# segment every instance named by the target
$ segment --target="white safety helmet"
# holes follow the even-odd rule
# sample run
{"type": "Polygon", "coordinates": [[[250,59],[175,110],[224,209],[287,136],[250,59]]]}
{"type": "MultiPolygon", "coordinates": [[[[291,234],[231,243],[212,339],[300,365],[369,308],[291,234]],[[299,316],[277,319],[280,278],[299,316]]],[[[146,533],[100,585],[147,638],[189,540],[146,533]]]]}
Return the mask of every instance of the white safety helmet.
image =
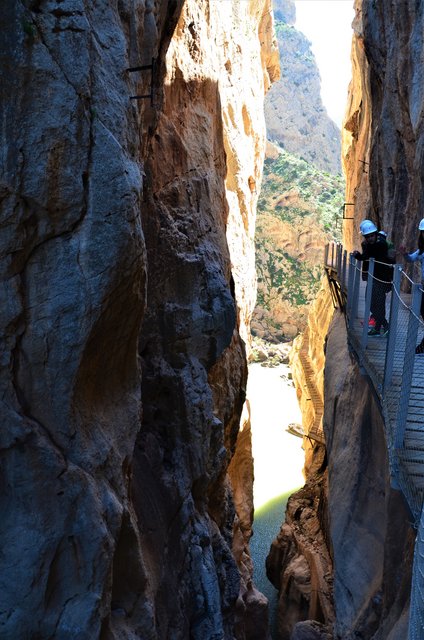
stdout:
{"type": "Polygon", "coordinates": [[[359,227],[359,232],[362,234],[364,224],[365,226],[370,223],[371,223],[371,221],[367,219],[362,221],[359,227]]]}
{"type": "Polygon", "coordinates": [[[360,226],[360,231],[361,235],[365,236],[377,232],[377,228],[373,222],[369,220],[363,220],[360,226]]]}
{"type": "Polygon", "coordinates": [[[418,228],[421,232],[422,231],[424,230],[424,217],[420,222],[418,228]]]}

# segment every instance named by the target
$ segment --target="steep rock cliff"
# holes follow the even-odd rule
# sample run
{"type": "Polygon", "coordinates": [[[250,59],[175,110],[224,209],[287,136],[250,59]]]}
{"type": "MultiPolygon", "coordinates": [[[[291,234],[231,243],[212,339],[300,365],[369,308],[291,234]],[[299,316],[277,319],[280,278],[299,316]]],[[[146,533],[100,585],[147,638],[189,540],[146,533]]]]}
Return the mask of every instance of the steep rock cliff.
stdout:
{"type": "Polygon", "coordinates": [[[331,540],[334,566],[335,637],[348,639],[365,638],[399,640],[407,637],[412,558],[415,534],[411,526],[409,513],[402,495],[390,487],[387,447],[381,409],[366,378],[361,374],[356,361],[349,352],[343,316],[338,312],[328,334],[326,353],[327,363],[325,369],[325,416],[324,423],[328,461],[328,504],[331,540]]]}
{"type": "Polygon", "coordinates": [[[345,223],[344,233],[347,246],[358,243],[358,230],[360,219],[370,216],[378,225],[389,233],[397,247],[405,243],[409,246],[415,240],[417,224],[422,216],[423,181],[421,168],[423,155],[422,37],[423,9],[420,3],[407,2],[398,3],[393,0],[378,6],[368,0],[356,0],[352,54],[353,80],[350,88],[349,109],[343,133],[343,162],[347,179],[347,201],[354,203],[347,211],[354,219],[345,223]]]}
{"type": "Polygon", "coordinates": [[[173,2],[146,0],[107,2],[33,0],[23,3],[8,2],[2,9],[2,179],[2,363],[1,510],[1,591],[4,595],[0,624],[2,638],[32,637],[83,638],[249,638],[258,624],[266,638],[266,602],[252,587],[247,550],[251,514],[248,509],[236,516],[227,467],[234,453],[245,394],[247,327],[254,301],[253,238],[256,186],[260,183],[265,131],[261,107],[264,92],[279,71],[269,2],[173,2]],[[150,64],[155,59],[153,70],[127,72],[128,67],[150,64]],[[150,93],[153,101],[131,98],[150,93]]]}
{"type": "MultiPolygon", "coordinates": [[[[331,553],[334,572],[334,637],[348,639],[400,640],[407,637],[412,558],[415,533],[402,496],[390,486],[387,453],[381,408],[369,384],[349,351],[344,319],[337,311],[326,340],[324,384],[324,428],[328,465],[318,481],[325,490],[325,506],[327,515],[320,529],[328,531],[327,548],[331,553]]],[[[361,218],[370,217],[391,235],[396,244],[405,243],[413,246],[418,222],[422,215],[419,210],[422,197],[423,99],[421,88],[422,52],[423,7],[420,3],[404,2],[375,3],[369,0],[355,2],[356,14],[352,47],[353,77],[350,89],[349,107],[343,138],[344,165],[347,178],[347,202],[354,203],[346,209],[347,220],[344,225],[344,239],[348,250],[359,243],[358,228],[361,218]]]]}
{"type": "Polygon", "coordinates": [[[305,435],[303,442],[305,453],[305,486],[290,497],[287,507],[286,518],[277,537],[273,542],[267,561],[267,575],[279,592],[278,630],[282,640],[291,639],[291,632],[296,633],[298,638],[329,638],[334,620],[331,547],[329,534],[327,500],[327,488],[328,472],[323,427],[324,372],[325,360],[324,352],[326,336],[333,314],[333,307],[329,289],[323,280],[320,291],[311,308],[305,332],[295,340],[290,357],[290,362],[298,399],[302,412],[302,419],[305,435]],[[315,627],[305,626],[308,619],[320,623],[315,627]]]}
{"type": "Polygon", "coordinates": [[[281,80],[275,83],[266,97],[265,108],[267,127],[267,136],[270,141],[278,142],[284,149],[311,163],[321,170],[336,174],[341,173],[340,131],[336,125],[329,117],[321,100],[319,71],[309,42],[305,35],[295,28],[296,13],[294,1],[290,0],[274,0],[276,20],[276,30],[280,52],[281,80]]]}

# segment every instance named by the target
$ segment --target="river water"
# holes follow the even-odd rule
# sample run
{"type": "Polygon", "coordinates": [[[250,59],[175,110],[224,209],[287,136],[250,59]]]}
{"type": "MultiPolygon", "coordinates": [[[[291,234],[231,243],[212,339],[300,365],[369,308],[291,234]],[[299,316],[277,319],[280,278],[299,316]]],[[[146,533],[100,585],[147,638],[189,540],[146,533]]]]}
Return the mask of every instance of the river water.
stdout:
{"type": "Polygon", "coordinates": [[[273,540],[277,535],[284,518],[286,503],[289,495],[304,484],[302,472],[304,461],[301,439],[286,432],[289,422],[301,423],[301,415],[294,388],[288,377],[290,370],[287,365],[270,368],[257,363],[249,364],[249,374],[247,390],[251,411],[252,447],[254,462],[254,502],[255,512],[253,528],[254,533],[249,544],[254,565],[254,581],[256,586],[269,599],[270,621],[272,636],[276,639],[276,611],[278,592],[268,580],[266,576],[265,561],[273,540]]]}

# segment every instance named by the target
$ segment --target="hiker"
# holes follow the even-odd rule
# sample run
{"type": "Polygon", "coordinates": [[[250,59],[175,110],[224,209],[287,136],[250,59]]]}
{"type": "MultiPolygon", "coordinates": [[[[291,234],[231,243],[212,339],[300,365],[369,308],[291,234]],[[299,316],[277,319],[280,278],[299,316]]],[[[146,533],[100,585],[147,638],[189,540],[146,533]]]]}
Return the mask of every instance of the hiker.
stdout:
{"type": "MultiPolygon", "coordinates": [[[[403,246],[400,250],[404,253],[404,257],[407,262],[421,261],[421,273],[422,283],[424,287],[424,217],[420,222],[418,226],[419,233],[418,240],[418,248],[415,252],[411,253],[406,253],[403,246]]],[[[415,353],[418,355],[424,355],[424,337],[420,344],[416,346],[415,353]]],[[[424,294],[422,294],[420,312],[424,320],[424,294]]]]}
{"type": "Polygon", "coordinates": [[[362,253],[358,251],[354,251],[352,255],[358,260],[363,262],[362,273],[362,278],[368,281],[368,274],[369,258],[375,259],[371,300],[371,315],[375,321],[375,325],[370,327],[368,333],[369,336],[387,336],[389,327],[386,317],[386,295],[392,288],[393,268],[390,264],[389,250],[387,242],[384,236],[379,235],[376,225],[370,220],[363,220],[360,226],[360,232],[363,237],[363,242],[361,243],[362,253]]]}

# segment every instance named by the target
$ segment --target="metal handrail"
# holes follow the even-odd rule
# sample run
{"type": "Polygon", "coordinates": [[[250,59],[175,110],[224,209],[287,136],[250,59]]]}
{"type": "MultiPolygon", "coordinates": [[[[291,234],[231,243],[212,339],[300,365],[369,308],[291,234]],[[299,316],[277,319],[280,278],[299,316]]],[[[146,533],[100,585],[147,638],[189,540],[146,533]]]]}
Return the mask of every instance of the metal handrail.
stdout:
{"type": "Polygon", "coordinates": [[[424,416],[411,414],[413,428],[409,428],[409,445],[406,439],[411,389],[415,364],[415,348],[419,326],[424,327],[420,316],[421,298],[424,293],[422,285],[412,281],[399,264],[393,265],[393,280],[389,315],[390,327],[386,347],[382,379],[378,378],[377,366],[373,361],[373,352],[369,350],[368,323],[374,283],[379,281],[374,275],[375,260],[369,260],[363,327],[358,330],[358,305],[362,267],[352,253],[348,257],[342,246],[337,244],[325,251],[325,267],[332,270],[332,277],[339,279],[340,286],[346,288],[347,298],[345,307],[349,339],[360,365],[367,371],[380,400],[386,434],[392,486],[402,491],[413,516],[415,528],[418,529],[414,558],[408,640],[422,640],[424,636],[424,587],[423,583],[424,569],[424,485],[417,482],[416,475],[424,477],[424,437],[418,437],[418,445],[414,441],[418,434],[424,434],[424,416]],[[407,278],[412,290],[412,300],[410,304],[401,297],[401,277],[407,278]],[[397,361],[397,376],[393,375],[397,361]],[[346,260],[341,256],[346,254],[346,260]]]}

